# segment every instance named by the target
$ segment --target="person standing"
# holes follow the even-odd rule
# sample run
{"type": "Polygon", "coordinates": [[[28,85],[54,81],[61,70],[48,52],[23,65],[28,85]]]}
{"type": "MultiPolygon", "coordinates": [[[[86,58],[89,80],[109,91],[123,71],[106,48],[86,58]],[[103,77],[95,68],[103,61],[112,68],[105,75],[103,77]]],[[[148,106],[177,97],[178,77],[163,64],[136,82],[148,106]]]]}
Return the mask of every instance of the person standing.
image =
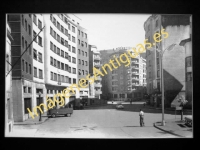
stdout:
{"type": "Polygon", "coordinates": [[[144,126],[144,113],[141,108],[139,113],[140,119],[140,125],[141,127],[144,126]]]}

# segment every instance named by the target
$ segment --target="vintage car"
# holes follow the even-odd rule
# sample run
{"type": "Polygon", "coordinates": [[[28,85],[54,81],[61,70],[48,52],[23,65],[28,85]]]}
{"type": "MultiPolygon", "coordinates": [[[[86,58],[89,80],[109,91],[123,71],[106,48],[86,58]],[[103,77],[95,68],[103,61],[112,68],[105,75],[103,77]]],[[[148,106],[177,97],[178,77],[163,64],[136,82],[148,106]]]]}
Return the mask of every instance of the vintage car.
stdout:
{"type": "Polygon", "coordinates": [[[48,111],[48,115],[52,117],[53,118],[54,118],[59,115],[71,116],[72,113],[73,115],[73,108],[69,108],[69,105],[64,105],[66,106],[61,106],[61,107],[57,109],[58,108],[50,109],[48,111]]]}

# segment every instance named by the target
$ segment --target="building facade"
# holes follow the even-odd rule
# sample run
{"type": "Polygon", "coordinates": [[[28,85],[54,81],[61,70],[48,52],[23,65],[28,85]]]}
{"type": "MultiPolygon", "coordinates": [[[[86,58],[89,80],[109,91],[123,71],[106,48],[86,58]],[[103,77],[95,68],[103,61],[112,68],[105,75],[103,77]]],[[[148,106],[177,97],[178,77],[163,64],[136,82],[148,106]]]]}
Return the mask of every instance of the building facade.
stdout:
{"type": "MultiPolygon", "coordinates": [[[[97,47],[93,45],[89,45],[89,74],[93,76],[91,77],[95,77],[93,75],[93,68],[95,67],[96,69],[100,69],[101,65],[101,58],[100,53],[97,48],[97,47]]],[[[92,98],[96,98],[100,99],[101,98],[102,90],[102,83],[101,85],[102,78],[101,76],[97,76],[97,79],[93,82],[95,83],[88,85],[90,86],[89,95],[92,98]]]]}
{"type": "MultiPolygon", "coordinates": [[[[145,34],[145,39],[148,39],[148,43],[152,43],[152,47],[147,49],[146,55],[147,69],[147,94],[153,94],[156,92],[161,92],[161,68],[160,63],[161,65],[161,56],[159,51],[163,51],[171,45],[174,44],[179,44],[181,40],[189,37],[189,15],[155,15],[157,14],[151,16],[146,20],[144,24],[145,34]],[[154,41],[154,34],[157,33],[161,35],[161,36],[157,38],[158,43],[154,41]],[[168,38],[163,32],[168,33],[168,38]]],[[[165,51],[162,59],[163,63],[164,73],[164,80],[165,98],[165,102],[166,106],[170,106],[171,103],[176,96],[180,93],[185,93],[185,53],[181,46],[176,46],[170,51],[165,51]]]]}
{"type": "Polygon", "coordinates": [[[5,82],[6,82],[5,86],[6,91],[5,96],[5,135],[6,135],[11,132],[12,132],[13,128],[14,119],[13,116],[13,105],[12,88],[12,71],[10,71],[11,69],[11,44],[13,40],[12,36],[11,35],[11,29],[8,23],[7,24],[8,17],[6,14],[6,51],[5,68],[6,78],[5,82]]]}
{"type": "MultiPolygon", "coordinates": [[[[146,66],[146,62],[144,58],[139,55],[135,58],[131,58],[129,55],[128,57],[130,61],[130,65],[126,67],[124,66],[126,65],[122,65],[115,69],[113,66],[113,70],[102,78],[102,84],[103,86],[102,91],[104,96],[108,97],[108,99],[121,100],[135,100],[143,98],[144,90],[144,89],[146,85],[146,72],[145,68],[146,66]]],[[[119,49],[117,50],[107,50],[101,51],[102,63],[103,64],[108,63],[110,59],[117,58],[122,54],[126,52],[130,49],[119,49]]],[[[114,64],[117,65],[116,61],[114,64]]],[[[134,54],[132,51],[132,55],[134,54]]]]}

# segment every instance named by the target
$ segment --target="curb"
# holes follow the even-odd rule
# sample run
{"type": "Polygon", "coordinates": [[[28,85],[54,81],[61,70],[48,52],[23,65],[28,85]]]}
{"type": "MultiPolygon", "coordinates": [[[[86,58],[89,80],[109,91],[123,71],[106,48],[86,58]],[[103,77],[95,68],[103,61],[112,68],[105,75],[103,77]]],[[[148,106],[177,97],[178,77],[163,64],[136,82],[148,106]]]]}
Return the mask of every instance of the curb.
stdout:
{"type": "Polygon", "coordinates": [[[41,122],[31,123],[23,123],[19,124],[21,123],[17,124],[14,123],[14,125],[34,125],[41,124],[45,122],[50,118],[48,116],[48,118],[41,122]]]}
{"type": "Polygon", "coordinates": [[[158,127],[156,124],[157,123],[154,123],[154,127],[160,130],[168,133],[179,137],[184,137],[186,136],[182,136],[178,134],[170,132],[171,131],[165,130],[163,129],[158,127]]]}

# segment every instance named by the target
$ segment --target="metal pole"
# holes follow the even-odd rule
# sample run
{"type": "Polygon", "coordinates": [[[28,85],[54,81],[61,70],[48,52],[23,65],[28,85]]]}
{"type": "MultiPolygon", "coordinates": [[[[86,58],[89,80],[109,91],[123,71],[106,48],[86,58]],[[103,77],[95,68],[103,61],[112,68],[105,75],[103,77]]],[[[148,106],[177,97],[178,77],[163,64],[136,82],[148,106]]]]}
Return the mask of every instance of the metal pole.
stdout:
{"type": "Polygon", "coordinates": [[[164,115],[164,81],[163,68],[163,55],[161,55],[161,66],[162,70],[161,68],[162,74],[162,126],[165,126],[164,115]]]}
{"type": "MultiPolygon", "coordinates": [[[[39,106],[41,103],[41,94],[39,94],[39,106]]],[[[41,110],[40,113],[39,121],[42,121],[41,116],[41,110]]]]}

